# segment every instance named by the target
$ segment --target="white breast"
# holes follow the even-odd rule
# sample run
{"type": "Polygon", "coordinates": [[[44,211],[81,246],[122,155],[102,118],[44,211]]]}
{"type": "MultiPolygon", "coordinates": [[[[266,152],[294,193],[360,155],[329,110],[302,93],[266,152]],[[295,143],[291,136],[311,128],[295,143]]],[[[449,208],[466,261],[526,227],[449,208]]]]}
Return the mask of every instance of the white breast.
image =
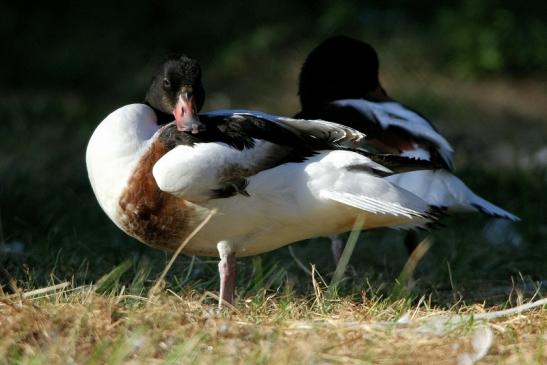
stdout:
{"type": "Polygon", "coordinates": [[[87,147],[86,156],[86,162],[89,178],[96,197],[101,207],[112,220],[116,221],[116,214],[119,198],[136,166],[141,157],[148,147],[151,139],[155,132],[159,129],[156,123],[156,116],[153,110],[145,104],[132,104],[120,108],[108,115],[97,127],[91,137],[87,147]]]}

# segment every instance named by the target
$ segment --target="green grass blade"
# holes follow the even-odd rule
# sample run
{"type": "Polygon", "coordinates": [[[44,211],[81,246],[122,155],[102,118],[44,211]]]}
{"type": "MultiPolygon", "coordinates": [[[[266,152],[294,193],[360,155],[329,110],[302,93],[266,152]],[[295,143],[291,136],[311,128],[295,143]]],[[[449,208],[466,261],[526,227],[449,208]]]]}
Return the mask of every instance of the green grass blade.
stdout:
{"type": "Polygon", "coordinates": [[[95,286],[95,291],[98,293],[105,293],[114,289],[119,281],[120,277],[132,266],[132,262],[129,258],[117,266],[110,272],[106,274],[98,280],[95,286]]]}
{"type": "Polygon", "coordinates": [[[152,270],[152,266],[150,260],[147,256],[143,255],[138,262],[134,278],[129,286],[128,290],[130,294],[135,295],[142,295],[145,291],[145,282],[149,277],[152,270]]]}
{"type": "Polygon", "coordinates": [[[426,238],[419,243],[419,244],[409,257],[397,279],[394,286],[391,291],[390,296],[394,299],[399,299],[408,295],[410,291],[409,284],[412,278],[414,272],[418,264],[424,256],[429,250],[432,244],[432,240],[426,238]]]}
{"type": "Polygon", "coordinates": [[[351,257],[360,234],[364,224],[365,219],[364,215],[359,215],[356,219],[350,235],[347,242],[337,266],[329,286],[327,293],[327,298],[331,299],[337,291],[339,285],[341,281],[349,263],[351,257]]]}

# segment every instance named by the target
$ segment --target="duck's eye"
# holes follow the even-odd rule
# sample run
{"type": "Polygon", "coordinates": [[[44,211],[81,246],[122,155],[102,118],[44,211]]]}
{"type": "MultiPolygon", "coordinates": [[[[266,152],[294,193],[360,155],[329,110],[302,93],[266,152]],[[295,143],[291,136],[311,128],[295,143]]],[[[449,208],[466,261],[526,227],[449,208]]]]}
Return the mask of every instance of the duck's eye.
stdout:
{"type": "Polygon", "coordinates": [[[171,85],[170,81],[168,79],[164,79],[163,81],[163,85],[165,88],[169,88],[171,85]]]}

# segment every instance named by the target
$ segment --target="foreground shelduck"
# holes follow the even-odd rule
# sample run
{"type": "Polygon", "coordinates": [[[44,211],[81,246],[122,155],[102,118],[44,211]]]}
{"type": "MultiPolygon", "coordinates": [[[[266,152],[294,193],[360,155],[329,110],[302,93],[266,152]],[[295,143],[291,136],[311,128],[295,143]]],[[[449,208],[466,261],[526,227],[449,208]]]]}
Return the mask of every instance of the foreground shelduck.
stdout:
{"type": "Polygon", "coordinates": [[[86,158],[89,179],[101,207],[120,229],[144,243],[162,249],[175,250],[213,208],[219,211],[182,251],[189,255],[220,256],[221,299],[232,303],[235,280],[235,257],[259,254],[299,240],[351,230],[356,216],[365,215],[365,228],[423,226],[435,220],[434,209],[415,195],[394,185],[384,178],[395,171],[419,168],[421,163],[400,157],[375,156],[358,149],[365,135],[348,127],[323,121],[307,121],[276,117],[257,112],[239,111],[222,111],[197,115],[204,98],[199,65],[192,59],[184,56],[168,60],[154,78],[144,104],[127,105],[111,113],[95,130],[88,144],[86,158]],[[387,168],[375,161],[386,161],[387,168]],[[175,118],[175,123],[164,123],[175,118]]]}
{"type": "MultiPolygon", "coordinates": [[[[418,113],[391,99],[381,85],[378,77],[379,61],[375,51],[369,44],[344,36],[337,36],[326,40],[318,46],[309,54],[302,67],[299,80],[299,95],[302,109],[295,118],[314,119],[322,119],[346,125],[365,133],[369,145],[375,147],[378,152],[396,154],[427,160],[443,169],[409,172],[388,176],[387,180],[413,193],[432,205],[447,208],[449,212],[464,211],[479,211],[487,215],[517,221],[518,217],[485,200],[471,191],[461,180],[451,173],[453,169],[453,148],[445,138],[439,134],[430,122],[418,113]]],[[[336,258],[340,253],[339,241],[333,239],[333,251],[336,258]]],[[[408,249],[412,250],[415,243],[406,240],[408,249]]]]}

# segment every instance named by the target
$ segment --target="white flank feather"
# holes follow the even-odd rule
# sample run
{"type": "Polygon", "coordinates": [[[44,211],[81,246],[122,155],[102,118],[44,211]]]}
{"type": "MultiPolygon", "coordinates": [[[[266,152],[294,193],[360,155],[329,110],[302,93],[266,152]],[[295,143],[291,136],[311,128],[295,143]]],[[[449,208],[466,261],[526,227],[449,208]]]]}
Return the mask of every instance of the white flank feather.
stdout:
{"type": "Polygon", "coordinates": [[[508,219],[514,221],[520,220],[517,216],[489,202],[477,195],[472,191],[456,176],[445,170],[421,170],[393,175],[385,178],[389,181],[396,185],[413,193],[433,206],[444,207],[448,208],[448,211],[479,211],[488,215],[508,219]]]}
{"type": "Polygon", "coordinates": [[[421,212],[404,207],[399,204],[380,200],[365,196],[360,196],[348,193],[328,191],[324,191],[320,193],[322,198],[330,199],[362,210],[376,214],[391,214],[397,216],[402,215],[409,218],[413,216],[417,216],[424,217],[428,215],[423,212],[421,212]]]}

